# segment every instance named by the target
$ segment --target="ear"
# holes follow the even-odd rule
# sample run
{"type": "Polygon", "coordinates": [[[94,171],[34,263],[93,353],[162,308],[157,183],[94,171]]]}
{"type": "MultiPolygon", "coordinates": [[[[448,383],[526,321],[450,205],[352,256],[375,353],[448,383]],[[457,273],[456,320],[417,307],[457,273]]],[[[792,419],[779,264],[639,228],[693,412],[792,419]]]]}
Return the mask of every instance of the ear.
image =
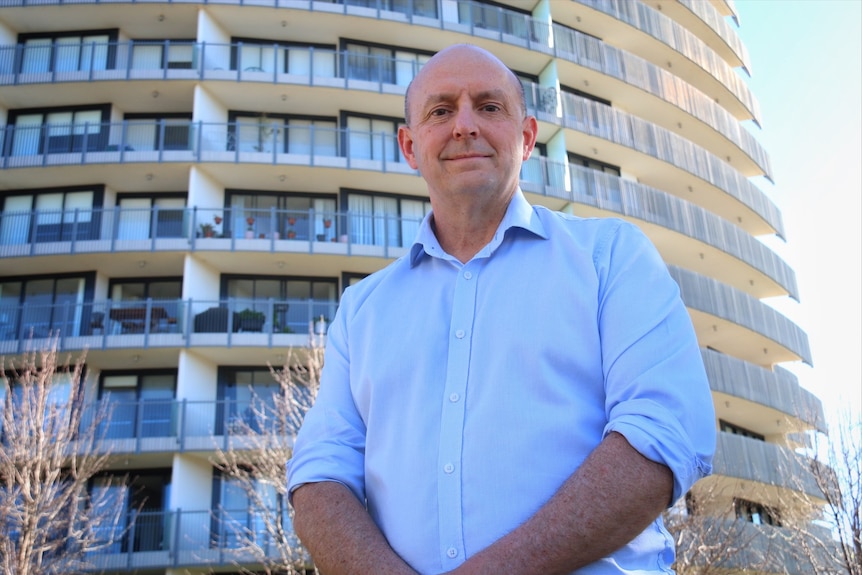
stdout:
{"type": "Polygon", "coordinates": [[[412,135],[410,131],[410,128],[405,125],[400,125],[398,131],[398,143],[402,153],[408,163],[412,169],[418,169],[418,164],[416,161],[412,135]]]}
{"type": "Polygon", "coordinates": [[[533,116],[528,116],[523,120],[522,133],[524,140],[524,154],[521,160],[526,161],[530,157],[535,145],[537,139],[538,127],[536,118],[533,116]]]}

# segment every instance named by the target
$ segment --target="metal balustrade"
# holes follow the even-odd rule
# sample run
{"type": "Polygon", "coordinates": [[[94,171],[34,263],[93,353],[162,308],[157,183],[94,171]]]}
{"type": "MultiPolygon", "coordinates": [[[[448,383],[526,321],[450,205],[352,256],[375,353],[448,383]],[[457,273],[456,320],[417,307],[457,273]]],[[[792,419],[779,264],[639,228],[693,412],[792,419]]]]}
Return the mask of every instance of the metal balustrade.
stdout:
{"type": "Polygon", "coordinates": [[[750,208],[781,235],[783,231],[780,211],[759,188],[739,172],[710,152],[677,134],[633,115],[593,100],[569,93],[562,93],[563,126],[633,149],[677,167],[718,188],[750,208]]]}
{"type": "Polygon", "coordinates": [[[278,558],[278,548],[266,528],[264,517],[280,520],[285,533],[294,547],[299,547],[293,531],[290,512],[285,501],[281,508],[261,510],[251,506],[239,509],[132,511],[123,517],[118,525],[109,527],[101,534],[108,543],[104,549],[88,554],[87,559],[91,571],[180,567],[191,566],[227,566],[258,559],[247,551],[247,543],[254,543],[259,551],[273,558],[278,558]]]}
{"type": "Polygon", "coordinates": [[[724,17],[719,13],[711,3],[694,0],[678,0],[684,7],[690,11],[714,31],[739,59],[744,69],[749,73],[751,69],[750,58],[747,49],[737,33],[724,17]]]}
{"type": "Polygon", "coordinates": [[[708,46],[694,34],[681,25],[645,3],[628,0],[575,0],[578,2],[621,21],[655,38],[700,67],[727,88],[746,108],[752,114],[756,121],[760,120],[759,104],[742,79],[732,68],[708,46]]]}
{"type": "Polygon", "coordinates": [[[681,295],[686,306],[724,319],[763,335],[794,353],[804,362],[811,365],[812,360],[808,338],[804,331],[786,317],[764,303],[740,290],[731,287],[719,281],[677,266],[669,265],[668,269],[680,288],[681,295]]]}
{"type": "Polygon", "coordinates": [[[769,370],[728,355],[707,349],[701,349],[702,356],[712,390],[769,407],[805,422],[821,432],[827,431],[822,403],[815,395],[800,386],[796,377],[791,372],[777,366],[769,370]]]}
{"type": "Polygon", "coordinates": [[[810,469],[812,462],[810,458],[796,453],[790,448],[743,436],[721,431],[717,435],[717,448],[713,462],[715,474],[747,480],[803,493],[821,500],[823,496],[810,469]]]}
{"type": "MultiPolygon", "coordinates": [[[[250,437],[262,433],[291,442],[301,423],[304,412],[291,413],[285,418],[277,416],[270,398],[264,394],[254,399],[228,399],[208,401],[195,401],[184,399],[142,399],[134,401],[113,398],[109,392],[102,399],[85,407],[81,425],[85,427],[107,407],[109,416],[96,424],[97,444],[114,455],[192,451],[196,452],[232,449],[256,449],[261,444],[249,441],[250,437]]],[[[298,396],[298,405],[309,405],[311,400],[298,396]]],[[[300,395],[306,393],[305,388],[297,385],[295,392],[300,395]]]]}
{"type": "Polygon", "coordinates": [[[250,345],[284,346],[291,341],[277,338],[297,334],[308,338],[309,330],[323,335],[338,305],[336,301],[308,299],[250,299],[232,298],[218,301],[196,300],[167,300],[119,301],[106,300],[78,303],[0,305],[0,352],[12,353],[26,349],[30,341],[57,338],[60,349],[151,347],[180,347],[250,345]]]}

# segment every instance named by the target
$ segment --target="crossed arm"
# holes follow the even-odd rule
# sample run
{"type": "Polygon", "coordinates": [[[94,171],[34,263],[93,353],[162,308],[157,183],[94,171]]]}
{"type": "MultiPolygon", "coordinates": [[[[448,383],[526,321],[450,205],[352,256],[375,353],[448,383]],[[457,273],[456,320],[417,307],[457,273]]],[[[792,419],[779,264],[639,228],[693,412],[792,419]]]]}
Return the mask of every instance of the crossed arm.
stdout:
{"type": "MultiPolygon", "coordinates": [[[[621,434],[611,432],[549,500],[527,521],[482,551],[471,557],[448,575],[491,575],[507,572],[550,575],[564,575],[604,557],[629,542],[649,525],[671,501],[673,482],[672,472],[664,465],[648,460],[633,448],[621,434]]],[[[359,573],[377,573],[381,575],[413,575],[417,574],[392,549],[363,506],[347,488],[336,482],[303,484],[293,494],[296,532],[313,557],[316,565],[324,575],[355,575],[359,573]]]]}

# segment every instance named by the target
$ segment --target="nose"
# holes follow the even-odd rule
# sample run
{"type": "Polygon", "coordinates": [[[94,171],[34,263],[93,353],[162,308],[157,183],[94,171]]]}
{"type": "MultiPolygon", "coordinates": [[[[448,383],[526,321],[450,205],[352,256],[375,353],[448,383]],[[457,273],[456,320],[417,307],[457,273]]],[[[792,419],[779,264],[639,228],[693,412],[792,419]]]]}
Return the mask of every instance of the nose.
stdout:
{"type": "Polygon", "coordinates": [[[471,106],[459,106],[455,115],[455,119],[453,129],[453,135],[456,139],[469,138],[475,138],[479,135],[479,130],[474,111],[471,106]]]}

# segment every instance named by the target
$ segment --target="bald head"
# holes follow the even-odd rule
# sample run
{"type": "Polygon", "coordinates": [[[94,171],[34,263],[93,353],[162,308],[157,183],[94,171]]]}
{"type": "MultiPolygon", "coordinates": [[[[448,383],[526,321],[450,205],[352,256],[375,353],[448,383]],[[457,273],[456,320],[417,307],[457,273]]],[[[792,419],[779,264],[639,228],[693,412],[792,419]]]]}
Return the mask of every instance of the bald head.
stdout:
{"type": "Polygon", "coordinates": [[[424,65],[410,83],[405,94],[404,115],[406,124],[411,126],[411,94],[414,90],[414,86],[422,83],[424,78],[432,68],[454,69],[466,67],[485,66],[498,68],[504,70],[519,98],[522,115],[527,116],[526,101],[523,86],[515,74],[498,58],[490,52],[477,46],[469,44],[456,44],[439,51],[424,65]]]}

